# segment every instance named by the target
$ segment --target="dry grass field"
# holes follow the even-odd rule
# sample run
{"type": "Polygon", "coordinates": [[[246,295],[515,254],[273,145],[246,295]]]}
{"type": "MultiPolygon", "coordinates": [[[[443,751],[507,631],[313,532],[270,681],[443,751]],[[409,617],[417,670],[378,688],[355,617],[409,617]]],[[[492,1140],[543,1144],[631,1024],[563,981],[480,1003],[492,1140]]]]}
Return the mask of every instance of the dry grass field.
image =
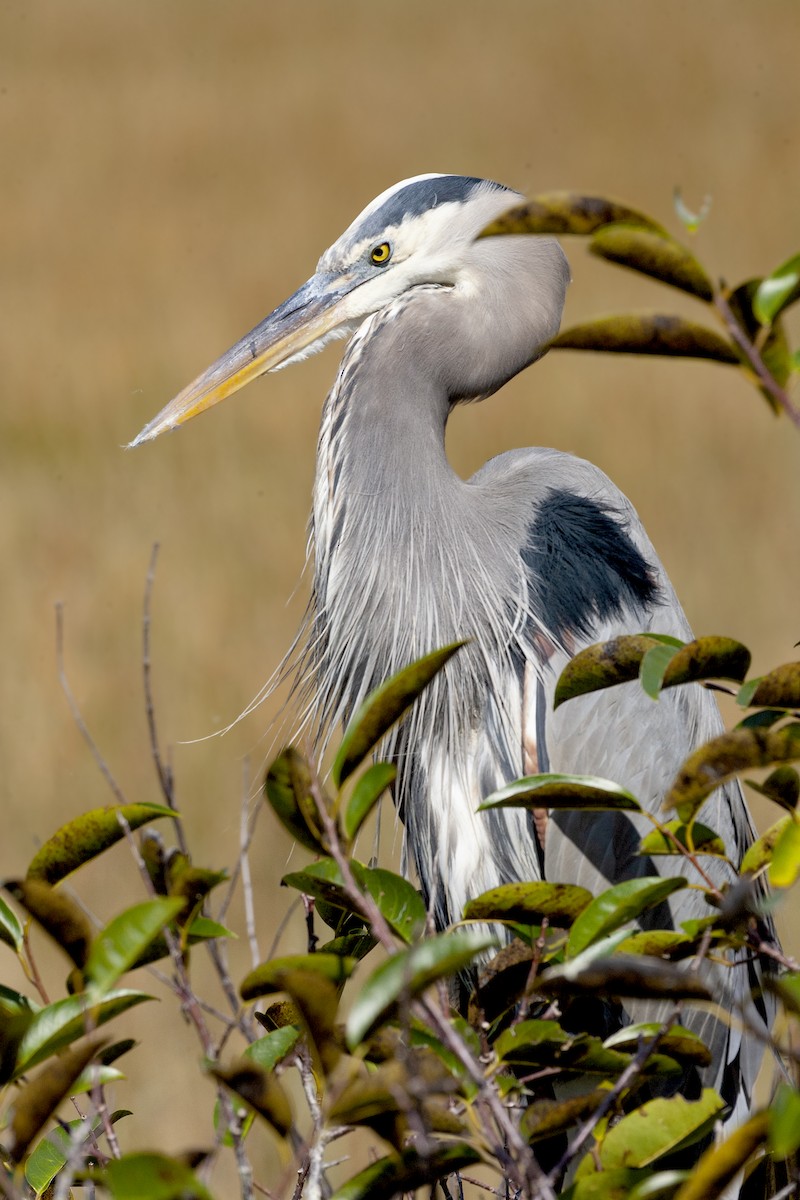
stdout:
{"type": "MultiPolygon", "coordinates": [[[[270,747],[265,737],[277,699],[220,738],[195,742],[234,719],[273,671],[293,636],[306,599],[302,573],[318,411],[335,371],[338,349],[263,381],[178,434],[133,452],[121,448],[170,396],[308,276],[320,254],[371,197],[397,179],[430,170],[486,175],[529,191],[570,188],[613,194],[677,227],[671,204],[676,184],[694,208],[710,192],[714,206],[695,243],[711,272],[735,281],[770,269],[800,248],[800,8],[795,0],[674,0],[670,3],[416,0],[309,0],[303,5],[253,0],[3,0],[0,10],[0,797],[0,877],[16,873],[59,822],[110,797],[67,708],[55,671],[54,603],[65,605],[65,665],[84,718],[128,799],[157,799],[141,688],[141,603],[151,545],[162,544],[153,604],[153,670],[160,733],[174,764],[180,806],[199,859],[212,866],[230,864],[237,850],[244,760],[254,780],[270,747]]],[[[451,434],[451,458],[463,474],[512,445],[549,444],[593,459],[629,494],[652,534],[697,632],[725,632],[750,644],[758,670],[791,658],[800,633],[800,435],[726,367],[553,353],[486,404],[457,415],[451,434]]],[[[198,1093],[192,1037],[164,1005],[136,1015],[144,1037],[158,1019],[170,1057],[158,1073],[131,1059],[129,1144],[207,1142],[211,1091],[198,1093]]],[[[695,312],[695,306],[623,271],[596,263],[573,241],[568,321],[636,306],[695,312]]],[[[262,821],[253,854],[263,955],[287,898],[277,890],[289,844],[262,821]]],[[[140,894],[124,849],[86,871],[81,893],[106,916],[140,894]]]]}

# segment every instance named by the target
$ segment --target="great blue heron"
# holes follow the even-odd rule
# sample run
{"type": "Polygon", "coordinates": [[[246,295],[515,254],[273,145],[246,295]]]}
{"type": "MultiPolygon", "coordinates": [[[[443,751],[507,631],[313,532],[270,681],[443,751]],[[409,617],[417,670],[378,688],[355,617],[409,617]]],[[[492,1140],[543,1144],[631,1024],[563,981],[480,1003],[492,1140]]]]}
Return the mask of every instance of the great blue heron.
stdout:
{"type": "MultiPolygon", "coordinates": [[[[477,237],[485,226],[524,197],[496,183],[451,175],[424,175],[396,184],[375,199],[322,257],[310,280],[174,399],[135,439],[136,445],[184,422],[268,371],[298,360],[337,337],[351,337],[322,417],[311,525],[315,578],[302,669],[314,674],[312,715],[320,739],[340,725],[369,691],[412,660],[455,639],[472,639],[421,698],[387,749],[398,765],[396,798],[405,826],[405,848],[440,927],[459,918],[466,899],[503,882],[543,877],[600,889],[624,878],[658,872],[660,863],[636,855],[642,824],[626,814],[554,813],[533,823],[525,810],[475,811],[489,793],[523,774],[549,770],[596,775],[619,781],[654,811],[687,753],[721,729],[713,696],[696,686],[672,690],[653,703],[636,683],[578,699],[552,712],[554,682],[573,652],[621,633],[652,630],[688,639],[691,632],[668,578],[631,504],[598,468],[548,448],[517,450],[493,458],[466,482],[451,469],[445,454],[445,426],[456,405],[489,396],[539,356],[558,328],[570,272],[561,249],[551,237],[477,237]]],[[[738,1113],[747,1112],[762,1046],[709,1016],[701,1028],[715,1056],[711,1079],[738,1113]]],[[[754,835],[738,784],[718,790],[701,814],[737,859],[754,835]]],[[[757,966],[716,971],[715,991],[724,1008],[740,1006],[757,978],[757,966]]],[[[675,924],[708,913],[700,893],[686,888],[659,909],[658,921],[675,924]]],[[[707,868],[720,884],[731,874],[718,859],[707,868]]]]}

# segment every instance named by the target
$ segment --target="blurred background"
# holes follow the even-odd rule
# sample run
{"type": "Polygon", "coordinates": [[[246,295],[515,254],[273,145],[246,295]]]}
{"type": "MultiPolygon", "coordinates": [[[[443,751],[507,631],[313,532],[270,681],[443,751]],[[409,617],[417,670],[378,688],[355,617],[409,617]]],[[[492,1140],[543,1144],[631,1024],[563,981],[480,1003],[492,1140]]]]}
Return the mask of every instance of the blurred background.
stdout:
{"type": "MultiPolygon", "coordinates": [[[[280,5],[247,0],[115,3],[104,0],[6,0],[0,7],[0,357],[3,391],[0,409],[0,877],[16,874],[61,821],[111,798],[67,707],[56,672],[54,604],[64,603],[66,669],[83,716],[128,800],[159,800],[142,701],[141,598],[153,542],[161,544],[152,608],[153,677],[160,737],[170,754],[190,841],[204,866],[230,865],[237,853],[241,805],[269,752],[279,695],[221,738],[199,741],[234,719],[277,667],[301,619],[308,583],[301,581],[319,409],[336,370],[339,348],[262,381],[179,433],[135,451],[121,449],[172,395],[311,274],[319,255],[374,195],[399,179],[430,170],[487,176],[529,192],[567,188],[610,194],[651,213],[681,236],[671,201],[676,185],[693,209],[714,198],[694,248],[711,273],[733,282],[771,270],[800,247],[798,126],[800,9],[795,0],[580,4],[339,0],[280,5]]],[[[755,391],[724,366],[553,353],[487,403],[457,414],[448,441],[453,464],[465,475],[500,450],[537,443],[569,450],[598,462],[637,506],[697,632],[730,634],[752,647],[756,672],[792,658],[800,632],[800,432],[773,416],[755,391]]],[[[166,1003],[136,1012],[144,1036],[158,1020],[171,1050],[168,1071],[148,1072],[146,1058],[128,1057],[132,1082],[115,1099],[134,1108],[125,1143],[177,1149],[211,1139],[210,1100],[196,1085],[197,1044],[166,1003]]],[[[582,243],[567,243],[573,273],[565,323],[638,306],[705,316],[694,302],[588,257],[582,243]]],[[[265,820],[257,831],[252,857],[263,956],[288,898],[276,886],[288,863],[288,842],[265,820]]],[[[142,893],[122,847],[82,872],[79,893],[106,918],[142,893]]],[[[3,982],[17,983],[12,955],[1,947],[3,982]]],[[[240,977],[250,962],[244,945],[234,960],[240,977]]]]}

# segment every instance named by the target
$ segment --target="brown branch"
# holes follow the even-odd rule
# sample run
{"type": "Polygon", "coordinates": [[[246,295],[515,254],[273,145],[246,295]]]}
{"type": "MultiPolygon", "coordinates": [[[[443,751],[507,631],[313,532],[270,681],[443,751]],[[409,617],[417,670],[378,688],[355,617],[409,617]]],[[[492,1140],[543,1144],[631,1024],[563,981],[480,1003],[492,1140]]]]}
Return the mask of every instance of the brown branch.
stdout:
{"type": "Polygon", "coordinates": [[[716,291],[713,302],[719,313],[728,332],[749,363],[762,386],[796,426],[800,428],[800,410],[794,405],[787,392],[777,382],[766,366],[757,349],[746,335],[737,321],[730,306],[721,291],[716,291]]]}

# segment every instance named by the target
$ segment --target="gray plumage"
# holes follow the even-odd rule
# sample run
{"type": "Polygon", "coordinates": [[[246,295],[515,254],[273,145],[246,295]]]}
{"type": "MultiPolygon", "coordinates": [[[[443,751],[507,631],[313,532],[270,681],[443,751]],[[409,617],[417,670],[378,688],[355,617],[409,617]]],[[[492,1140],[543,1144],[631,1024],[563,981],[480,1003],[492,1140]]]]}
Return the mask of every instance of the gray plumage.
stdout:
{"type": "MultiPolygon", "coordinates": [[[[632,875],[693,870],[674,858],[646,860],[635,853],[647,821],[627,814],[558,813],[535,824],[525,810],[477,813],[487,794],[521,775],[544,770],[596,775],[620,782],[655,812],[686,755],[722,728],[714,699],[697,685],[665,693],[656,704],[635,683],[578,699],[553,712],[554,683],[570,656],[584,646],[623,633],[651,630],[687,639],[692,634],[672,588],[631,504],[593,465],[553,450],[524,449],[498,456],[465,482],[445,458],[445,426],[457,403],[487,397],[538,357],[558,328],[568,279],[566,260],[554,239],[525,237],[477,237],[490,222],[522,197],[496,184],[453,176],[426,176],[399,184],[374,201],[321,259],[315,276],[170,404],[136,439],[142,442],[189,418],[265,371],[299,359],[333,337],[351,336],[321,420],[311,530],[315,580],[299,668],[309,724],[322,748],[369,691],[412,660],[455,639],[472,639],[431,685],[383,749],[399,766],[395,797],[405,828],[404,850],[440,927],[459,918],[466,899],[503,882],[544,878],[600,889],[632,875]]],[[[738,1116],[747,1111],[763,1047],[702,1012],[692,1021],[715,1055],[704,1082],[717,1086],[738,1116]]],[[[701,814],[738,861],[754,834],[738,785],[714,792],[701,814]]],[[[746,1000],[759,968],[743,961],[734,967],[705,966],[722,1007],[767,1022],[763,1003],[746,1000]]],[[[658,909],[658,920],[674,925],[709,912],[700,893],[686,888],[658,909]]],[[[719,886],[733,876],[724,862],[708,859],[708,872],[719,886]]]]}

